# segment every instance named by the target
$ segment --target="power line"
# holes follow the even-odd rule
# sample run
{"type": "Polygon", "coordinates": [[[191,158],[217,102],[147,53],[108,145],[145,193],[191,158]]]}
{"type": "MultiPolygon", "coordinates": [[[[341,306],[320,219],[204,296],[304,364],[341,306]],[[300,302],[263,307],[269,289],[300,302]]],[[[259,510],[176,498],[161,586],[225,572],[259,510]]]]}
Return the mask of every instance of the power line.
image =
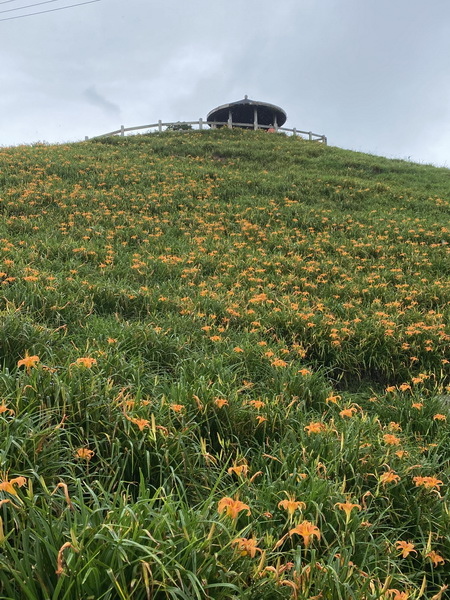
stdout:
{"type": "MultiPolygon", "coordinates": [[[[56,11],[63,10],[74,7],[80,6],[97,2],[101,0],[89,0],[87,1],[57,8],[31,13],[29,13],[22,15],[0,19],[0,22],[10,20],[22,18],[56,11]]],[[[4,12],[9,12],[8,10],[4,12]]]]}
{"type": "Polygon", "coordinates": [[[41,5],[61,1],[59,0],[44,0],[44,1],[32,4],[10,9],[0,11],[0,14],[10,12],[21,10],[32,7],[41,5]]]}

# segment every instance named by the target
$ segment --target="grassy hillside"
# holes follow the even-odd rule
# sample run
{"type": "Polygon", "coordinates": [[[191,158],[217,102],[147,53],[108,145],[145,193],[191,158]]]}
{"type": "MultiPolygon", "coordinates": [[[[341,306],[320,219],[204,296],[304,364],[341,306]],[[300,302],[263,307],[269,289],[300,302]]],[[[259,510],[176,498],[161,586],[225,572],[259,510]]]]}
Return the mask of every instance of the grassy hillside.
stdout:
{"type": "Polygon", "coordinates": [[[0,148],[0,598],[5,600],[292,599],[316,600],[449,598],[446,586],[450,569],[450,171],[346,151],[275,134],[229,130],[169,133],[95,140],[74,145],[0,148]]]}

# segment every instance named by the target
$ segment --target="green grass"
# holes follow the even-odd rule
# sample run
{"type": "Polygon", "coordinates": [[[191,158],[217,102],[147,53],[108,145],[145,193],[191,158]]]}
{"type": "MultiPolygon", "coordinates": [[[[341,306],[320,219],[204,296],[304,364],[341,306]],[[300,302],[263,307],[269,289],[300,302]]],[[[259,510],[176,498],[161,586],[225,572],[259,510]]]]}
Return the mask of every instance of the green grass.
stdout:
{"type": "Polygon", "coordinates": [[[449,461],[450,457],[450,277],[450,170],[355,153],[262,131],[168,132],[56,146],[0,148],[0,600],[284,599],[357,600],[445,599],[450,561],[449,461]],[[314,537],[303,536],[306,521],[316,528],[314,537]],[[247,506],[234,515],[233,501],[247,506]],[[347,518],[342,503],[355,504],[347,518]]]}

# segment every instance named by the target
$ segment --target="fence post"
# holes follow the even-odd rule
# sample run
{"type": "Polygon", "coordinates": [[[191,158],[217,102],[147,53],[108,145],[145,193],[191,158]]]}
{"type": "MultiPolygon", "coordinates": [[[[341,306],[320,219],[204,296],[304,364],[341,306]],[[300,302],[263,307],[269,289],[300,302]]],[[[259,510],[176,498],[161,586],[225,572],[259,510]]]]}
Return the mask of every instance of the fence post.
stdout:
{"type": "Polygon", "coordinates": [[[199,130],[202,130],[203,128],[203,119],[201,118],[199,118],[199,130]]]}
{"type": "Polygon", "coordinates": [[[161,132],[162,132],[162,121],[160,120],[158,120],[158,131],[161,132]]]}

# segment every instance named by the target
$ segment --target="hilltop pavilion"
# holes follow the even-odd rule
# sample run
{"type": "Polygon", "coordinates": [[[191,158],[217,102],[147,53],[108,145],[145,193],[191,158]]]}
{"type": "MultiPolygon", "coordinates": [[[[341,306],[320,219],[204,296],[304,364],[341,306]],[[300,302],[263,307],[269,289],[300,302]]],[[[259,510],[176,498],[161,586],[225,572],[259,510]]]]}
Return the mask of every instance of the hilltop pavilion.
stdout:
{"type": "Polygon", "coordinates": [[[276,129],[284,124],[287,118],[285,111],[276,105],[249,99],[247,95],[243,99],[232,103],[222,105],[210,111],[207,116],[207,122],[226,122],[229,126],[233,126],[258,129],[258,127],[267,128],[271,126],[276,129]]]}

